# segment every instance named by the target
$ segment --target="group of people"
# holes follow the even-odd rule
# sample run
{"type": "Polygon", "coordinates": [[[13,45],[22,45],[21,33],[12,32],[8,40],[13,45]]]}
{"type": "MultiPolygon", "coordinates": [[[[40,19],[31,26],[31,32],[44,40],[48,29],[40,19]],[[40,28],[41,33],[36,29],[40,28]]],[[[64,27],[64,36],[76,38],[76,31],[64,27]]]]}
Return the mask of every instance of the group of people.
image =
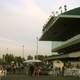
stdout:
{"type": "Polygon", "coordinates": [[[41,71],[41,67],[38,65],[34,65],[32,64],[29,66],[28,75],[32,76],[35,75],[33,76],[38,76],[39,77],[41,71]]]}

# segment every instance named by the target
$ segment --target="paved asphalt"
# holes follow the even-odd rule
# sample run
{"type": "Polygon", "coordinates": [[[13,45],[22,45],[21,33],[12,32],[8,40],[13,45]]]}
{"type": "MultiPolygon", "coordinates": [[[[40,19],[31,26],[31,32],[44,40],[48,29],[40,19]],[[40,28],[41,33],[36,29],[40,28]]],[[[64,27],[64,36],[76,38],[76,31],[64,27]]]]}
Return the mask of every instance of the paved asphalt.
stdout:
{"type": "Polygon", "coordinates": [[[17,74],[9,74],[11,75],[7,75],[7,76],[2,78],[2,80],[50,80],[50,76],[44,76],[36,77],[32,76],[34,77],[25,75],[17,74]]]}
{"type": "Polygon", "coordinates": [[[29,76],[22,74],[24,75],[20,74],[12,74],[8,75],[0,80],[80,80],[80,78],[78,77],[58,77],[60,76],[56,77],[45,75],[38,77],[33,77],[29,76]]]}

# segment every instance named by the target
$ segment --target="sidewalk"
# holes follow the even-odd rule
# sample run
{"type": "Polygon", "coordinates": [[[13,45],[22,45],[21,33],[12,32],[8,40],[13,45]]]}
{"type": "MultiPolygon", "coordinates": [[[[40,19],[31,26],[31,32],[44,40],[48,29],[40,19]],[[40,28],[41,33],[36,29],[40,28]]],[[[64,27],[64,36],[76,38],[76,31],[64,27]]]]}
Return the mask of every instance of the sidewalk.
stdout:
{"type": "Polygon", "coordinates": [[[43,75],[39,77],[33,77],[35,76],[32,77],[24,75],[20,75],[19,73],[19,75],[13,74],[14,75],[10,74],[12,75],[7,75],[6,78],[1,79],[4,80],[80,80],[80,78],[78,77],[73,77],[69,76],[65,77],[59,77],[61,76],[56,77],[44,75],[43,77],[43,75]]]}

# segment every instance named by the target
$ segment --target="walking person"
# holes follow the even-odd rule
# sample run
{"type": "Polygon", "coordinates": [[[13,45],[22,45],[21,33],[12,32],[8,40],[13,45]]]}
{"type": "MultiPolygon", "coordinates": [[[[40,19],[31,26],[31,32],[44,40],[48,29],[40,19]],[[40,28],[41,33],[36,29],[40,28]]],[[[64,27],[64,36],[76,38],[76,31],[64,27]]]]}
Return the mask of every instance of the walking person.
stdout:
{"type": "Polygon", "coordinates": [[[28,75],[32,76],[34,72],[34,65],[31,64],[28,71],[28,75]]]}

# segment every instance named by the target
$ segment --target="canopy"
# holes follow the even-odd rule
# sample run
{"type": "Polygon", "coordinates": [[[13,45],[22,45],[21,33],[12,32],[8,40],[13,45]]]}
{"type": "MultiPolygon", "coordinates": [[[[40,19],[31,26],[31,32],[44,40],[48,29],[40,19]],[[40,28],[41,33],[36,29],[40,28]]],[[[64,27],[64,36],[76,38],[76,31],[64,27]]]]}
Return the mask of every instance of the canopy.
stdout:
{"type": "Polygon", "coordinates": [[[64,14],[61,14],[57,16],[56,15],[53,19],[53,15],[51,18],[46,24],[43,28],[43,33],[40,39],[42,41],[65,41],[79,34],[80,34],[80,7],[78,8],[76,8],[63,13],[64,14]]]}
{"type": "Polygon", "coordinates": [[[37,63],[42,61],[40,60],[28,60],[24,61],[24,63],[37,63]]]}

